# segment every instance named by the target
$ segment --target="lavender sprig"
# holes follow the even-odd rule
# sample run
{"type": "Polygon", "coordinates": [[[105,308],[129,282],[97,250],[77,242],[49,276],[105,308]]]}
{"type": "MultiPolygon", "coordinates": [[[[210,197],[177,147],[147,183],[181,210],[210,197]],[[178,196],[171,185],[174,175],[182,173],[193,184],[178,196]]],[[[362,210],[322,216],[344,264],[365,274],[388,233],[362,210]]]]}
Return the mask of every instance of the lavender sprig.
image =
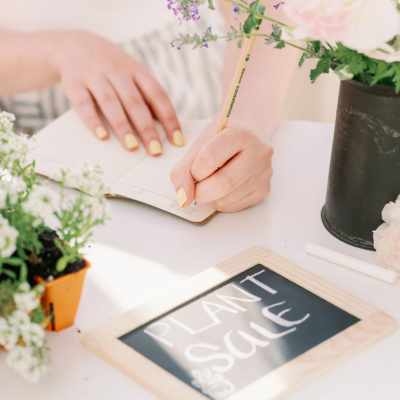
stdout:
{"type": "Polygon", "coordinates": [[[214,0],[166,0],[167,4],[167,8],[171,10],[176,17],[180,20],[189,21],[196,21],[200,19],[200,7],[207,2],[210,9],[214,9],[214,0]]]}

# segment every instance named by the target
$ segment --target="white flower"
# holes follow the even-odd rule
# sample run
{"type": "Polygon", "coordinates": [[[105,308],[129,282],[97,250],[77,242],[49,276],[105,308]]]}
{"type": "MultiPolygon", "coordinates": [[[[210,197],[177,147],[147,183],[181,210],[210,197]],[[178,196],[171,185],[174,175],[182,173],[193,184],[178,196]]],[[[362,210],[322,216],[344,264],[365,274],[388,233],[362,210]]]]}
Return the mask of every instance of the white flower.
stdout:
{"type": "Polygon", "coordinates": [[[29,316],[24,312],[20,310],[15,310],[8,319],[8,321],[11,326],[15,326],[20,331],[26,328],[24,327],[28,325],[31,323],[30,320],[29,316]]]}
{"type": "Polygon", "coordinates": [[[0,257],[6,258],[11,256],[15,252],[16,248],[16,244],[18,233],[16,229],[9,225],[8,221],[0,215],[0,257]]]}
{"type": "Polygon", "coordinates": [[[11,131],[2,131],[0,126],[0,166],[7,169],[11,169],[12,165],[15,161],[19,161],[21,163],[25,163],[29,147],[28,142],[28,138],[22,135],[18,135],[11,131]]]}
{"type": "Polygon", "coordinates": [[[104,197],[108,190],[104,184],[102,180],[102,175],[103,175],[101,167],[97,165],[85,165],[81,173],[73,173],[70,171],[62,171],[62,175],[61,180],[63,180],[66,186],[76,188],[83,192],[91,195],[95,197],[104,197]]]}
{"type": "Polygon", "coordinates": [[[376,250],[378,260],[388,267],[394,268],[400,270],[400,224],[397,223],[393,224],[383,223],[374,233],[374,246],[376,250]]]}
{"type": "Polygon", "coordinates": [[[318,40],[332,44],[340,42],[349,47],[362,52],[368,52],[382,47],[400,33],[400,13],[395,2],[391,0],[287,0],[285,4],[285,10],[295,26],[294,35],[299,38],[318,40]]]}
{"type": "Polygon", "coordinates": [[[21,334],[24,344],[28,346],[42,347],[44,345],[45,337],[45,332],[43,328],[39,325],[35,323],[31,323],[28,325],[24,325],[21,330],[21,334]]]}
{"type": "Polygon", "coordinates": [[[19,373],[27,380],[34,383],[38,381],[47,371],[47,355],[45,349],[40,349],[24,346],[26,347],[18,346],[9,352],[6,360],[8,365],[19,373]]]}
{"type": "Polygon", "coordinates": [[[13,129],[14,124],[15,120],[15,116],[13,114],[3,111],[1,112],[0,113],[0,131],[7,132],[11,132],[13,129]]]}
{"type": "Polygon", "coordinates": [[[22,293],[18,293],[14,294],[14,300],[18,310],[22,311],[29,314],[31,312],[37,308],[38,308],[39,304],[39,300],[35,292],[31,291],[33,292],[22,293]]]}
{"type": "Polygon", "coordinates": [[[26,282],[24,282],[20,284],[18,288],[18,292],[22,293],[26,293],[30,291],[31,290],[30,285],[26,282]]]}
{"type": "Polygon", "coordinates": [[[15,347],[17,343],[19,338],[19,334],[18,330],[15,326],[11,326],[6,319],[2,318],[0,318],[0,345],[4,347],[6,350],[10,350],[15,347]]]}
{"type": "Polygon", "coordinates": [[[386,205],[382,211],[382,218],[384,222],[391,223],[396,223],[400,224],[400,201],[395,201],[397,202],[391,202],[386,205]]]}
{"type": "Polygon", "coordinates": [[[103,219],[104,219],[107,213],[108,207],[108,206],[104,198],[88,198],[86,203],[86,207],[84,211],[84,217],[87,218],[91,218],[92,220],[103,219]]]}
{"type": "Polygon", "coordinates": [[[24,181],[19,177],[15,177],[11,175],[7,174],[3,174],[0,178],[0,209],[5,208],[7,199],[12,203],[10,204],[15,204],[17,201],[20,195],[26,191],[26,185],[24,181]]]}
{"type": "Polygon", "coordinates": [[[54,214],[57,202],[56,193],[48,187],[41,185],[33,189],[29,196],[27,200],[23,205],[24,210],[44,222],[47,222],[54,214]]]}

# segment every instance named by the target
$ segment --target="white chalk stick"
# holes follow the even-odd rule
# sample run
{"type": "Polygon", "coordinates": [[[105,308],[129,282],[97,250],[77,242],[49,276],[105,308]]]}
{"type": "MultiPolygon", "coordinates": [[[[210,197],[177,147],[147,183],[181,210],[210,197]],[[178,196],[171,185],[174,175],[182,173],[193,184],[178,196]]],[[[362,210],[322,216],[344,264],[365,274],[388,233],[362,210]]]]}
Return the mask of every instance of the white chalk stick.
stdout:
{"type": "Polygon", "coordinates": [[[315,244],[306,244],[306,253],[324,260],[369,276],[382,281],[392,284],[396,283],[399,277],[398,273],[382,267],[362,261],[357,259],[315,244]]]}

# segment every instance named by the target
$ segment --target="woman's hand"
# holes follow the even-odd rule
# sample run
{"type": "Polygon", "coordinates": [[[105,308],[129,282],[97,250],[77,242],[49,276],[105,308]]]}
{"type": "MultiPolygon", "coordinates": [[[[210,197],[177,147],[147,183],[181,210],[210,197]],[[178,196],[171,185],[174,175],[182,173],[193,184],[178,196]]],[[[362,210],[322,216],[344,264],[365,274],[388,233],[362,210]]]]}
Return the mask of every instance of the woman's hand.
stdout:
{"type": "Polygon", "coordinates": [[[123,146],[130,151],[136,150],[139,146],[139,140],[143,143],[150,155],[158,157],[163,151],[160,138],[155,126],[155,120],[159,121],[163,127],[170,142],[177,146],[184,146],[184,140],[176,114],[172,104],[163,88],[144,66],[138,63],[114,44],[96,35],[82,31],[58,32],[57,50],[52,56],[50,62],[55,68],[60,78],[66,94],[75,109],[89,129],[101,140],[105,140],[109,137],[104,120],[108,123],[123,146]]]}
{"type": "Polygon", "coordinates": [[[211,205],[215,210],[223,212],[236,212],[258,204],[267,196],[270,190],[270,182],[272,174],[272,166],[271,166],[273,151],[271,147],[263,143],[250,131],[240,128],[228,128],[218,135],[212,127],[203,139],[196,143],[185,158],[172,170],[171,179],[177,191],[178,202],[181,207],[189,206],[194,200],[199,204],[211,205]]]}

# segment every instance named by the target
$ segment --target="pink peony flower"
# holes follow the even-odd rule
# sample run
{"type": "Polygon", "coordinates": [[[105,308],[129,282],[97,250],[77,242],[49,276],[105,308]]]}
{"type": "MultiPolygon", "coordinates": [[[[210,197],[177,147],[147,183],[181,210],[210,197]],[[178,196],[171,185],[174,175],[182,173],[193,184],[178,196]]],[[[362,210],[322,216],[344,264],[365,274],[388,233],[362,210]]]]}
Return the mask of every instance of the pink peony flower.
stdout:
{"type": "Polygon", "coordinates": [[[400,15],[395,0],[287,0],[285,4],[286,13],[294,25],[294,33],[295,38],[320,40],[332,44],[340,41],[347,46],[362,52],[374,50],[384,45],[400,32],[400,15]]]}
{"type": "Polygon", "coordinates": [[[386,266],[400,270],[400,224],[393,224],[383,223],[374,233],[374,246],[376,250],[378,260],[386,266]]]}

